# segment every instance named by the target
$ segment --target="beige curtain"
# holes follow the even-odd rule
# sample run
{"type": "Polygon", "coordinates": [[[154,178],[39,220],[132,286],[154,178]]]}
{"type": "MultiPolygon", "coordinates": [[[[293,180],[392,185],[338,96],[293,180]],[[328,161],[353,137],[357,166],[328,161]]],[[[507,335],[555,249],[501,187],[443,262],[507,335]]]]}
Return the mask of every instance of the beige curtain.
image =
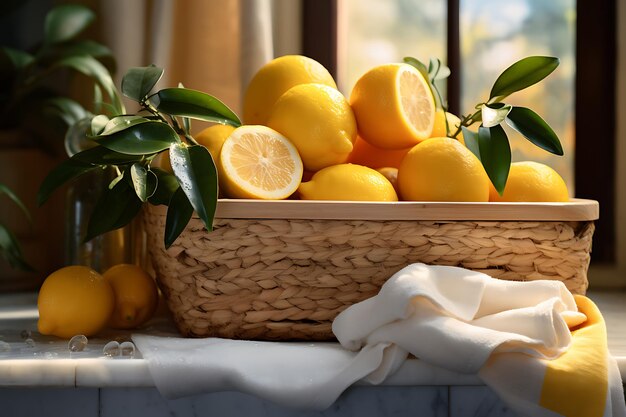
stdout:
{"type": "MultiPolygon", "coordinates": [[[[159,87],[175,86],[181,81],[185,87],[203,91],[218,97],[239,114],[241,99],[246,85],[258,68],[275,56],[275,43],[281,53],[299,53],[299,37],[292,35],[300,29],[293,23],[299,20],[299,1],[287,0],[101,0],[98,9],[103,40],[113,51],[118,62],[117,86],[126,69],[133,66],[141,66],[153,63],[164,68],[166,72],[159,87]],[[293,34],[281,33],[281,28],[289,32],[293,34]]],[[[203,127],[202,123],[194,123],[194,132],[203,127]]]]}

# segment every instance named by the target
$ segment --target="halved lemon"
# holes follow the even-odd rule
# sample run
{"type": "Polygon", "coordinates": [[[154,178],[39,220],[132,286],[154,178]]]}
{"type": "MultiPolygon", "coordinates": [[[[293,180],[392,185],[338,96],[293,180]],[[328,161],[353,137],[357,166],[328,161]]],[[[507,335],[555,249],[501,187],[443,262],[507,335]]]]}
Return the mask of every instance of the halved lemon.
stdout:
{"type": "Polygon", "coordinates": [[[407,64],[387,64],[372,68],[357,81],[351,93],[350,102],[356,118],[359,134],[364,140],[374,146],[385,149],[403,149],[414,145],[431,136],[435,119],[435,103],[428,83],[417,69],[407,64]]]}
{"type": "Polygon", "coordinates": [[[225,195],[234,198],[272,199],[285,199],[295,192],[301,181],[303,173],[303,164],[296,148],[287,138],[270,128],[258,125],[246,125],[235,129],[223,143],[218,164],[218,173],[221,177],[225,195]]]}

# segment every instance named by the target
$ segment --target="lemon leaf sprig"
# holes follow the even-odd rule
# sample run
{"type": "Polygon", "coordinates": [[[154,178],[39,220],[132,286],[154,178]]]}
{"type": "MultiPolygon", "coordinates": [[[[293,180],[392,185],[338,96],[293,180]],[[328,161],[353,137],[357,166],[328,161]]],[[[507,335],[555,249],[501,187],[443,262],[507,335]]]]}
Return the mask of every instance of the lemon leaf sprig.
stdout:
{"type": "Polygon", "coordinates": [[[176,240],[191,218],[193,211],[197,213],[207,229],[211,231],[217,203],[218,193],[217,173],[214,161],[206,148],[197,144],[190,132],[192,119],[239,126],[241,122],[237,115],[218,99],[203,92],[185,88],[181,85],[152,92],[163,75],[163,69],[154,66],[131,68],[122,79],[121,94],[139,103],[140,109],[136,114],[102,114],[92,117],[82,134],[91,140],[92,147],[77,153],[51,171],[42,184],[38,194],[38,204],[43,204],[55,190],[65,183],[95,170],[107,169],[117,174],[103,191],[89,220],[84,240],[88,241],[101,234],[127,225],[139,212],[145,203],[168,206],[164,243],[167,248],[176,240]],[[169,151],[172,173],[152,166],[157,156],[165,151],[169,151]]]}
{"type": "MultiPolygon", "coordinates": [[[[502,126],[504,122],[536,146],[553,154],[563,156],[563,149],[559,139],[555,132],[539,115],[529,108],[503,103],[508,96],[531,86],[541,81],[553,72],[559,66],[559,58],[544,56],[530,56],[516,62],[503,71],[493,84],[488,100],[476,104],[474,112],[461,116],[460,126],[452,133],[447,125],[448,136],[455,138],[462,132],[466,145],[481,161],[495,189],[502,195],[506,184],[511,163],[511,151],[508,136],[502,126]],[[468,128],[477,123],[481,123],[477,132],[468,128]]],[[[433,58],[427,71],[425,65],[415,58],[407,57],[404,62],[414,66],[429,80],[435,99],[440,101],[442,110],[447,111],[447,105],[435,83],[438,78],[431,73],[433,58]]]]}

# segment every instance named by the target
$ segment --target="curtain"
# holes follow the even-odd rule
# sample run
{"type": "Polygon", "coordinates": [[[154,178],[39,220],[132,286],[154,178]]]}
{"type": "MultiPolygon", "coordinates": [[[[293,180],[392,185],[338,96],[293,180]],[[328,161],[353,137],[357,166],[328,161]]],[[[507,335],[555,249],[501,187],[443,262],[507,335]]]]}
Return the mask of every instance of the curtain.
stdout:
{"type": "MultiPolygon", "coordinates": [[[[185,87],[200,90],[216,96],[239,114],[242,95],[249,80],[260,67],[274,57],[274,33],[276,29],[273,23],[276,15],[282,20],[293,22],[300,10],[292,6],[300,2],[290,0],[291,6],[284,1],[260,0],[132,0],[100,0],[97,9],[103,41],[112,49],[118,64],[116,85],[120,85],[121,78],[129,67],[153,64],[165,68],[165,74],[159,85],[160,88],[177,86],[180,81],[185,87]],[[286,13],[291,13],[291,17],[284,17],[286,13]]],[[[279,36],[281,49],[291,48],[291,53],[298,53],[299,45],[284,45],[284,36],[279,36]]],[[[194,132],[203,127],[203,123],[194,123],[194,132]]],[[[295,28],[291,24],[289,30],[293,32],[295,28]]]]}

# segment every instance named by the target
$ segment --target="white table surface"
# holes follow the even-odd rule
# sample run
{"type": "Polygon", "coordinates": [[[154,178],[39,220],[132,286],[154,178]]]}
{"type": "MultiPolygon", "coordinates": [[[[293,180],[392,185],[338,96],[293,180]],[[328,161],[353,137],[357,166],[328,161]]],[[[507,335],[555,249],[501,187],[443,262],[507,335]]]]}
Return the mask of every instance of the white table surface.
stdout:
{"type": "MultiPolygon", "coordinates": [[[[10,350],[0,350],[0,387],[155,387],[146,362],[137,351],[134,358],[123,357],[111,358],[104,355],[102,351],[105,344],[110,340],[125,341],[130,340],[131,332],[121,331],[106,331],[96,338],[90,338],[86,351],[70,353],[66,340],[41,335],[36,332],[37,313],[36,304],[36,294],[0,294],[0,340],[9,344],[10,350]],[[31,347],[25,341],[25,331],[29,331],[36,346],[31,347]]],[[[606,320],[609,337],[609,349],[617,359],[623,380],[626,376],[626,305],[626,292],[594,292],[589,295],[599,306],[606,320]]],[[[386,380],[382,385],[426,385],[430,386],[443,385],[483,385],[475,376],[458,374],[431,367],[415,358],[405,362],[398,372],[386,380]]],[[[178,336],[170,317],[164,309],[160,309],[160,313],[140,331],[156,335],[178,336]]]]}

